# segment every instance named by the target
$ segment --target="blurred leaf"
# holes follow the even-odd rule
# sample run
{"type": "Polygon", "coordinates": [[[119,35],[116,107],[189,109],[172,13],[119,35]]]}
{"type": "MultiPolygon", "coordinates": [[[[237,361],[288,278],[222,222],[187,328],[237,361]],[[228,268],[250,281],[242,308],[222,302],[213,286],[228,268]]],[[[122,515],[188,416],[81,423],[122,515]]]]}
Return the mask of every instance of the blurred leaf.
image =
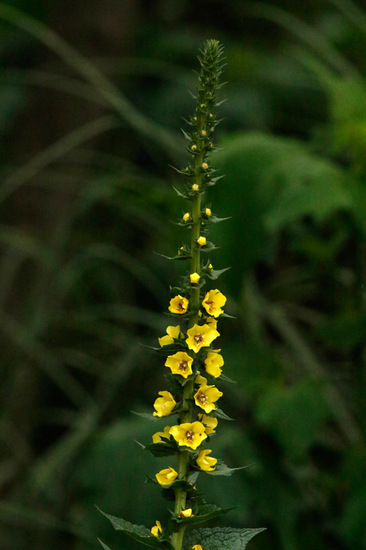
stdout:
{"type": "Polygon", "coordinates": [[[329,419],[330,415],[329,407],[323,394],[321,384],[310,380],[303,380],[290,387],[268,387],[260,398],[256,412],[256,416],[259,422],[271,429],[283,447],[287,455],[293,460],[301,460],[312,445],[318,443],[321,439],[322,428],[325,421],[329,419]]]}
{"type": "Polygon", "coordinates": [[[269,261],[273,253],[278,231],[308,216],[318,222],[341,210],[351,210],[352,201],[343,172],[332,163],[309,152],[308,147],[300,142],[284,138],[274,137],[258,133],[233,135],[223,142],[223,151],[217,152],[216,159],[220,172],[225,174],[227,184],[215,186],[213,202],[224,205],[225,210],[221,214],[231,213],[231,218],[218,229],[212,225],[213,239],[221,246],[220,261],[233,267],[225,278],[233,285],[233,291],[238,290],[244,273],[260,260],[269,261]],[[243,251],[239,256],[237,251],[243,251]]]}
{"type": "Polygon", "coordinates": [[[346,502],[341,522],[340,528],[346,539],[349,545],[362,549],[366,549],[366,534],[365,517],[364,512],[366,508],[366,480],[365,475],[366,453],[365,447],[358,446],[353,449],[345,458],[341,474],[344,485],[348,488],[349,493],[349,497],[346,502]]]}
{"type": "Polygon", "coordinates": [[[350,351],[354,348],[364,343],[366,330],[366,314],[362,311],[347,310],[347,311],[338,316],[335,316],[318,324],[316,331],[320,338],[334,349],[345,351],[350,351]]]}
{"type": "Polygon", "coordinates": [[[26,98],[26,94],[25,90],[20,87],[16,87],[11,85],[2,85],[0,88],[0,102],[2,106],[0,117],[0,134],[6,132],[13,121],[13,117],[19,109],[24,103],[26,98]]]}
{"type": "Polygon", "coordinates": [[[322,222],[331,214],[340,210],[349,210],[352,205],[351,197],[346,187],[346,179],[341,170],[327,160],[320,159],[300,149],[297,155],[295,151],[291,158],[284,159],[274,166],[271,177],[278,190],[275,196],[270,210],[264,220],[266,226],[271,230],[277,230],[298,220],[305,216],[309,216],[317,222],[322,222]]]}

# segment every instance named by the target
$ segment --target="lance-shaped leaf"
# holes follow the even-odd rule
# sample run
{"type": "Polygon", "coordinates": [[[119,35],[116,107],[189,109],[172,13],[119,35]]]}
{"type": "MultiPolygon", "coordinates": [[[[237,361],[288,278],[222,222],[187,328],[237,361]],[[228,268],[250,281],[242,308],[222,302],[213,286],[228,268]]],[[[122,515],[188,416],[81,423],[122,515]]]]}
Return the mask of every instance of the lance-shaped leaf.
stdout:
{"type": "Polygon", "coordinates": [[[174,256],[169,256],[156,252],[154,253],[161,257],[168,260],[184,260],[192,258],[190,252],[186,249],[187,250],[184,249],[180,251],[180,253],[174,256]]]}
{"type": "Polygon", "coordinates": [[[154,443],[146,445],[139,443],[140,446],[145,450],[150,451],[153,456],[158,457],[173,455],[177,454],[178,450],[176,444],[172,443],[164,438],[161,439],[165,439],[166,443],[154,443]]]}
{"type": "Polygon", "coordinates": [[[99,539],[97,539],[99,543],[100,543],[104,550],[111,550],[110,547],[109,547],[105,544],[98,538],[99,539]]]}
{"type": "MultiPolygon", "coordinates": [[[[138,412],[136,411],[131,410],[130,412],[135,415],[153,422],[157,422],[162,419],[155,416],[151,413],[138,412]]],[[[138,444],[144,446],[137,441],[136,441],[138,444]]]]}
{"type": "Polygon", "coordinates": [[[197,545],[201,545],[204,550],[244,550],[248,542],[256,535],[265,530],[264,528],[250,529],[222,528],[215,528],[211,529],[207,528],[194,530],[186,536],[184,550],[191,550],[192,546],[197,545]]]}
{"type": "Polygon", "coordinates": [[[215,280],[219,278],[221,274],[232,268],[229,267],[227,268],[226,268],[218,270],[212,270],[212,271],[207,273],[207,275],[210,279],[215,280]]]}
{"type": "MultiPolygon", "coordinates": [[[[107,514],[102,511],[98,507],[98,509],[112,524],[115,530],[122,531],[127,535],[143,544],[151,547],[161,549],[172,550],[171,544],[167,541],[161,541],[156,537],[152,535],[150,530],[145,526],[133,524],[120,518],[107,514]]],[[[102,546],[104,546],[105,550],[111,550],[106,547],[102,542],[102,546]]]]}
{"type": "Polygon", "coordinates": [[[209,222],[214,223],[218,223],[231,219],[231,216],[227,217],[223,217],[221,218],[214,215],[212,215],[208,220],[209,222]]]}
{"type": "Polygon", "coordinates": [[[216,417],[221,419],[230,421],[234,421],[234,419],[233,419],[224,413],[221,409],[217,408],[213,411],[213,413],[216,417]]]}
{"type": "Polygon", "coordinates": [[[209,504],[205,504],[200,506],[195,514],[191,517],[176,517],[172,520],[176,523],[182,523],[192,525],[199,524],[221,516],[229,512],[232,509],[223,509],[215,505],[209,504]]]}
{"type": "Polygon", "coordinates": [[[245,466],[233,468],[228,467],[222,460],[218,460],[218,461],[215,466],[215,469],[211,471],[206,471],[205,473],[210,475],[219,476],[231,476],[233,472],[243,469],[248,467],[249,466],[245,466]]]}
{"type": "Polygon", "coordinates": [[[207,241],[206,245],[202,247],[201,248],[201,252],[205,252],[206,253],[215,250],[216,250],[220,247],[215,246],[214,243],[207,241]]]}
{"type": "MultiPolygon", "coordinates": [[[[176,192],[178,196],[187,200],[189,199],[187,198],[189,198],[187,194],[181,192],[173,186],[174,191],[176,192]]],[[[179,172],[182,173],[184,172],[179,172]]]]}
{"type": "Polygon", "coordinates": [[[227,376],[223,374],[220,375],[220,380],[230,383],[236,384],[237,382],[234,380],[233,380],[227,376]]]}

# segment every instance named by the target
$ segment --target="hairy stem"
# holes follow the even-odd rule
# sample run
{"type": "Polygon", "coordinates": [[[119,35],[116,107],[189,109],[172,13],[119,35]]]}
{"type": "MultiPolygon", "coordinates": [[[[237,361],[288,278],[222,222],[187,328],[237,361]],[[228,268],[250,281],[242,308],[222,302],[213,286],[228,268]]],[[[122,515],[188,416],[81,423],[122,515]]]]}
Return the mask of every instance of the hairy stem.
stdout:
{"type": "MultiPolygon", "coordinates": [[[[200,237],[201,209],[201,197],[198,191],[192,202],[191,258],[191,273],[200,272],[200,248],[196,241],[200,237]]],[[[193,379],[185,384],[183,392],[183,407],[182,422],[192,422],[192,407],[191,402],[193,394],[193,379]]],[[[190,297],[190,304],[192,312],[189,319],[188,328],[192,327],[197,323],[200,300],[200,288],[198,284],[191,288],[190,297]]],[[[179,479],[186,479],[188,474],[189,451],[182,451],[178,456],[178,471],[179,479]]],[[[187,497],[186,491],[178,487],[175,491],[175,513],[179,514],[180,511],[185,509],[187,497]]],[[[185,526],[181,525],[177,531],[172,534],[172,544],[175,550],[181,550],[183,541],[185,526]]],[[[203,155],[197,155],[195,163],[195,175],[194,182],[200,187],[202,178],[200,168],[203,161],[203,155]]]]}

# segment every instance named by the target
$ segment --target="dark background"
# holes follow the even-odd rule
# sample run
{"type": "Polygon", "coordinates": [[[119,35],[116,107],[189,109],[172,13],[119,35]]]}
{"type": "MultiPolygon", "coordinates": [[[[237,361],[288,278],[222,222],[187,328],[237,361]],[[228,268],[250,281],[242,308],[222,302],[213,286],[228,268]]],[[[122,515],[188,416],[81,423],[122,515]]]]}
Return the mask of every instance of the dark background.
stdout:
{"type": "Polygon", "coordinates": [[[210,258],[217,269],[232,266],[219,281],[233,319],[222,320],[220,344],[225,358],[225,373],[238,384],[222,384],[222,407],[236,422],[220,422],[213,452],[231,466],[249,466],[229,478],[201,478],[200,486],[210,503],[235,508],[223,521],[227,526],[268,528],[248,545],[254,550],[361,550],[366,548],[365,270],[366,196],[366,5],[359,0],[243,2],[236,1],[38,0],[15,0],[10,4],[0,3],[0,169],[2,174],[0,190],[0,377],[0,546],[2,550],[97,550],[99,537],[114,549],[137,549],[137,545],[113,529],[94,507],[149,527],[168,518],[167,505],[156,487],[145,483],[145,474],[152,475],[166,464],[142,451],[135,441],[148,442],[158,427],[132,414],[130,410],[150,412],[158,391],[165,388],[161,361],[147,347],[166,331],[169,285],[175,285],[185,266],[166,260],[154,252],[173,256],[188,236],[173,223],[188,207],[173,191],[182,181],[169,165],[183,167],[187,158],[180,129],[194,108],[196,56],[206,38],[215,38],[224,43],[227,63],[217,138],[220,149],[211,160],[225,177],[209,192],[214,214],[232,219],[213,227],[210,237],[220,247],[210,258]]]}

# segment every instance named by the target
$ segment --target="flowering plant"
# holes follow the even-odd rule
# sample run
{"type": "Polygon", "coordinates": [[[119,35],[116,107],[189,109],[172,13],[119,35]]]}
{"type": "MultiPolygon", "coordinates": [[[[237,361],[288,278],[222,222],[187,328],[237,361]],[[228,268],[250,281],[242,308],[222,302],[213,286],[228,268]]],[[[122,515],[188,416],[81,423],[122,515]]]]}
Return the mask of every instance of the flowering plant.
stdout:
{"type": "MultiPolygon", "coordinates": [[[[220,419],[229,419],[216,404],[223,394],[216,386],[216,380],[222,378],[223,357],[216,348],[216,341],[220,334],[217,329],[218,319],[227,316],[224,310],[227,298],[216,288],[203,292],[203,288],[208,281],[217,279],[225,269],[215,270],[209,259],[205,261],[202,256],[216,248],[208,239],[208,225],[224,220],[215,216],[208,206],[201,206],[206,188],[218,182],[208,156],[214,150],[213,137],[218,121],[214,112],[217,106],[216,93],[220,86],[219,80],[222,72],[223,49],[216,40],[207,40],[199,58],[200,68],[198,76],[197,103],[195,111],[189,120],[190,132],[184,132],[192,160],[183,170],[177,170],[186,177],[184,192],[177,191],[180,196],[191,202],[191,210],[185,213],[178,223],[188,229],[191,235],[190,242],[180,248],[175,258],[189,262],[189,272],[184,276],[182,286],[173,289],[173,296],[168,307],[170,313],[179,324],[167,327],[165,335],[159,338],[160,347],[156,350],[165,357],[165,366],[170,370],[166,377],[170,383],[170,391],[162,390],[153,405],[155,410],[150,417],[169,418],[173,420],[163,430],[152,435],[152,443],[142,446],[155,456],[166,457],[167,461],[165,468],[156,473],[154,482],[164,490],[174,495],[174,509],[167,525],[163,527],[160,521],[150,528],[132,524],[122,519],[105,514],[115,528],[148,546],[168,550],[181,550],[183,546],[188,550],[243,550],[249,540],[263,529],[206,528],[194,529],[185,535],[186,528],[217,518],[228,511],[206,502],[196,488],[197,479],[201,472],[210,475],[229,475],[238,468],[230,468],[212,455],[211,440],[220,419]]],[[[105,544],[100,541],[105,550],[110,550],[105,544]]]]}

